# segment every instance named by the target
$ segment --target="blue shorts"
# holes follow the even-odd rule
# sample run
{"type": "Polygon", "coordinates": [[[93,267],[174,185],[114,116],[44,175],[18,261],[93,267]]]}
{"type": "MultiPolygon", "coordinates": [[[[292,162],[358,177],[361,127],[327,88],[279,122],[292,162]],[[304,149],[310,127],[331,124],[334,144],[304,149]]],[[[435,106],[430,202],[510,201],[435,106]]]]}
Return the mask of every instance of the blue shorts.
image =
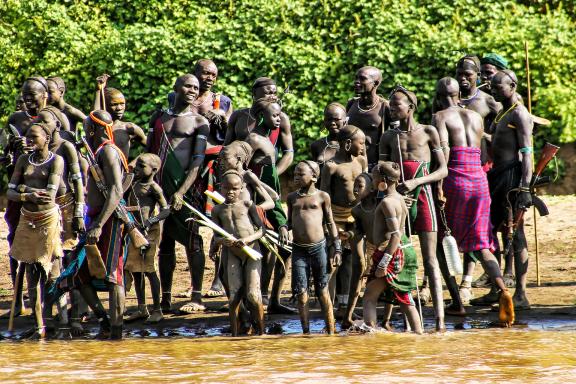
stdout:
{"type": "Polygon", "coordinates": [[[293,243],[292,246],[292,288],[293,294],[298,295],[308,291],[311,273],[313,277],[316,295],[323,289],[327,287],[330,276],[328,265],[328,258],[326,248],[326,240],[313,244],[304,246],[293,243]]]}

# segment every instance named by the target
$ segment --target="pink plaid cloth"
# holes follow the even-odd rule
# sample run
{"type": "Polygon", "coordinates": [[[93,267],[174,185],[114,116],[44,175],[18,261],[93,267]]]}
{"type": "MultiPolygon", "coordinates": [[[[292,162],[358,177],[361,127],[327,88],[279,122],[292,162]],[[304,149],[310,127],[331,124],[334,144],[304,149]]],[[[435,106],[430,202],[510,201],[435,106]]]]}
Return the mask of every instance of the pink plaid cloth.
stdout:
{"type": "Polygon", "coordinates": [[[448,174],[443,183],[443,189],[446,200],[445,211],[447,222],[461,252],[470,252],[485,249],[494,249],[494,244],[490,219],[490,206],[491,202],[487,177],[482,168],[479,148],[459,147],[451,147],[448,165],[448,174]]]}

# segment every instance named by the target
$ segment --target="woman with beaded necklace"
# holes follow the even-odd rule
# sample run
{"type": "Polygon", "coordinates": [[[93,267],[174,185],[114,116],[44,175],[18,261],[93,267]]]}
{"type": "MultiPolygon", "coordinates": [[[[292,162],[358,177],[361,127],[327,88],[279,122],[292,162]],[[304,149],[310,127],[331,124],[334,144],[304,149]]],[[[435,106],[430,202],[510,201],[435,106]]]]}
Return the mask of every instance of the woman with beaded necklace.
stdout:
{"type": "MultiPolygon", "coordinates": [[[[32,153],[23,155],[18,159],[8,187],[7,196],[9,200],[22,202],[21,217],[12,243],[11,256],[25,266],[30,300],[33,305],[37,324],[37,329],[33,337],[44,338],[46,334],[42,314],[42,299],[37,288],[42,276],[46,276],[51,272],[52,266],[59,268],[59,263],[53,263],[54,259],[62,256],[60,233],[61,229],[59,208],[55,201],[56,194],[61,181],[64,163],[62,157],[49,151],[50,135],[50,130],[44,123],[34,123],[29,128],[26,137],[28,147],[32,149],[32,153]]],[[[23,265],[19,267],[15,286],[18,287],[23,277],[23,265]]]]}

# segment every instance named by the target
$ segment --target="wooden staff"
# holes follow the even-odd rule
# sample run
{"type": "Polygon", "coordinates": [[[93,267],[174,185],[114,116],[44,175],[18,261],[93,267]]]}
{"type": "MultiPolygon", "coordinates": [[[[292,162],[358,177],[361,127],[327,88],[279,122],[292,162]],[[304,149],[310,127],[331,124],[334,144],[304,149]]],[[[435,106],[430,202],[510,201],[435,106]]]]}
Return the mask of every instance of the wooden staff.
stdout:
{"type": "MultiPolygon", "coordinates": [[[[22,262],[18,263],[16,278],[15,278],[13,299],[12,300],[10,313],[8,327],[8,332],[12,332],[14,323],[15,313],[16,307],[23,287],[24,271],[25,273],[26,264],[22,262]]],[[[24,308],[20,309],[23,310],[24,308]]]]}
{"type": "MultiPolygon", "coordinates": [[[[524,42],[525,54],[525,63],[527,82],[527,104],[528,112],[532,115],[531,106],[531,93],[530,76],[529,57],[529,53],[528,42],[526,41],[524,42]]],[[[536,208],[537,207],[533,206],[534,230],[535,251],[536,257],[536,266],[537,282],[537,286],[541,285],[540,275],[539,252],[539,248],[537,226],[537,221],[536,208]]],[[[532,152],[532,159],[533,171],[535,165],[534,156],[534,152],[532,152]]],[[[533,145],[533,136],[532,138],[532,147],[533,145]]]]}

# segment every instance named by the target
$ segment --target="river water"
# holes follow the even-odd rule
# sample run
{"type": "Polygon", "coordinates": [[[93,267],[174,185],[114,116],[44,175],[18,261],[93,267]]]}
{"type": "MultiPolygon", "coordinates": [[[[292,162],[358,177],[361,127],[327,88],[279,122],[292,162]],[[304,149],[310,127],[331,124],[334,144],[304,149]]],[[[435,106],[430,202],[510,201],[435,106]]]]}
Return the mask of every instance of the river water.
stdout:
{"type": "Polygon", "coordinates": [[[0,342],[0,383],[93,382],[133,383],[144,382],[201,382],[212,383],[227,382],[330,383],[351,382],[374,383],[423,383],[431,382],[484,383],[507,382],[571,383],[576,381],[576,331],[574,327],[560,325],[542,330],[532,326],[519,329],[474,329],[419,336],[403,333],[391,333],[327,336],[322,335],[304,336],[291,335],[244,338],[211,337],[195,338],[174,337],[170,338],[149,337],[145,339],[132,337],[121,342],[76,341],[70,342],[0,342]]]}

